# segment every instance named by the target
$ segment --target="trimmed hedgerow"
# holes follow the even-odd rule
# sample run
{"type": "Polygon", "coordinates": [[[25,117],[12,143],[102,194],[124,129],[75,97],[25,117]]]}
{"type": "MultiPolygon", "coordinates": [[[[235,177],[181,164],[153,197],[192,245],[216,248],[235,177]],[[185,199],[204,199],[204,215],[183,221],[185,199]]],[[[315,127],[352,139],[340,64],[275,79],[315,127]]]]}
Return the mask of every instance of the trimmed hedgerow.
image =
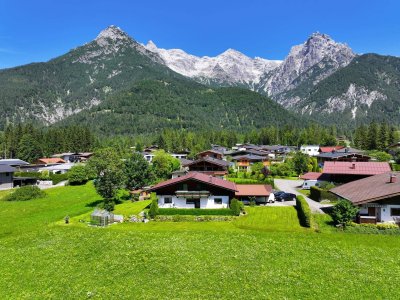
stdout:
{"type": "Polygon", "coordinates": [[[43,198],[46,196],[46,193],[38,187],[36,186],[24,186],[17,189],[13,192],[5,197],[6,202],[7,201],[25,201],[34,199],[43,198]]]}
{"type": "Polygon", "coordinates": [[[311,186],[310,189],[310,195],[309,197],[313,200],[319,202],[322,200],[326,200],[335,201],[337,200],[337,197],[334,195],[330,193],[330,192],[315,186],[311,186]]]}
{"type": "Polygon", "coordinates": [[[300,224],[305,227],[311,227],[312,223],[312,215],[311,210],[307,202],[303,196],[299,195],[296,198],[296,208],[298,213],[299,221],[300,219],[300,224]]]}
{"type": "Polygon", "coordinates": [[[373,234],[394,235],[400,235],[400,230],[397,224],[359,224],[352,222],[345,227],[345,232],[361,234],[373,234]]]}
{"type": "Polygon", "coordinates": [[[159,208],[158,213],[158,215],[185,215],[200,216],[211,215],[228,216],[232,216],[233,214],[232,210],[230,209],[200,209],[192,208],[194,209],[163,208],[159,208]]]}

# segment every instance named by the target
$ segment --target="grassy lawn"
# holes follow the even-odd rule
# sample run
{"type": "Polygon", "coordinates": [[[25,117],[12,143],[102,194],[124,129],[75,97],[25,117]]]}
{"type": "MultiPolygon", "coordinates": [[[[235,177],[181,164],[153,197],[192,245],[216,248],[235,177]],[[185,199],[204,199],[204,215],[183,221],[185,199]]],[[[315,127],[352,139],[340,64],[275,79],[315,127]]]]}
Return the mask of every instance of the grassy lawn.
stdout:
{"type": "Polygon", "coordinates": [[[152,200],[145,200],[143,201],[133,202],[129,201],[125,201],[124,203],[116,205],[115,208],[114,213],[123,215],[127,217],[133,215],[137,215],[142,211],[148,206],[150,205],[151,201],[152,200]]]}
{"type": "Polygon", "coordinates": [[[237,219],[234,224],[238,227],[244,229],[251,229],[267,231],[305,231],[306,229],[300,226],[298,218],[296,208],[287,206],[289,207],[247,207],[246,209],[247,215],[244,216],[237,219]]]}
{"type": "MultiPolygon", "coordinates": [[[[102,228],[55,224],[66,215],[77,216],[91,211],[99,198],[90,184],[80,187],[67,187],[48,190],[48,198],[16,203],[0,201],[0,259],[1,263],[0,292],[1,299],[158,299],[320,299],[399,299],[400,290],[393,288],[400,272],[399,237],[387,236],[347,234],[324,231],[318,234],[299,226],[295,210],[290,207],[248,207],[248,215],[231,222],[211,222],[175,223],[171,222],[129,223],[102,228]]],[[[130,212],[137,210],[133,207],[121,209],[130,212]]],[[[319,220],[322,224],[330,220],[319,220]]]]}
{"type": "Polygon", "coordinates": [[[10,193],[11,193],[11,190],[0,190],[0,200],[4,197],[10,193]]]}

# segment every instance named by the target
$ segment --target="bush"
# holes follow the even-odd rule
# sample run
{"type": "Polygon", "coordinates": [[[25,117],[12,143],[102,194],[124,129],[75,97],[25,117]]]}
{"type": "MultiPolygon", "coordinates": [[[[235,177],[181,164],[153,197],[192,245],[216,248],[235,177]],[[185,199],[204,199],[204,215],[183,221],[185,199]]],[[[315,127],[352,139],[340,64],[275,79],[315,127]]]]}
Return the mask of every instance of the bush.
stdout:
{"type": "Polygon", "coordinates": [[[153,219],[157,216],[159,212],[158,201],[157,197],[153,194],[151,196],[152,200],[149,211],[149,216],[153,219]]]}
{"type": "Polygon", "coordinates": [[[45,180],[44,181],[50,180],[50,174],[49,170],[44,170],[41,172],[40,173],[39,179],[41,180],[45,180]]]}
{"type": "Polygon", "coordinates": [[[46,193],[38,187],[36,186],[24,186],[22,187],[17,189],[12,193],[6,196],[4,200],[11,201],[25,201],[35,199],[42,198],[46,196],[46,193]]]}
{"type": "Polygon", "coordinates": [[[337,197],[333,194],[328,191],[321,188],[315,186],[311,186],[310,189],[310,195],[309,197],[315,201],[320,202],[321,200],[325,200],[336,201],[337,199],[337,197]]]}
{"type": "Polygon", "coordinates": [[[63,173],[65,174],[50,174],[50,180],[52,180],[53,184],[54,185],[55,185],[63,181],[69,180],[68,179],[68,173],[63,173]]]}
{"type": "Polygon", "coordinates": [[[299,195],[296,198],[296,208],[298,213],[299,221],[300,219],[300,224],[305,227],[311,227],[312,223],[312,213],[310,208],[307,202],[303,196],[299,195]]]}
{"type": "Polygon", "coordinates": [[[347,224],[354,220],[358,212],[358,208],[354,206],[353,205],[350,201],[346,200],[339,200],[337,204],[333,207],[331,214],[333,220],[335,224],[341,224],[345,226],[347,224]]]}
{"type": "Polygon", "coordinates": [[[172,216],[177,215],[183,215],[190,216],[188,215],[197,216],[217,215],[220,216],[229,216],[233,215],[233,213],[231,209],[200,209],[196,208],[192,209],[188,209],[168,208],[160,208],[158,211],[158,215],[168,215],[172,216]]]}
{"type": "MultiPolygon", "coordinates": [[[[62,181],[64,181],[68,180],[68,173],[62,174],[56,174],[50,173],[49,175],[49,179],[52,180],[53,184],[54,186],[62,181]]],[[[40,179],[42,178],[42,173],[38,172],[15,172],[14,175],[16,177],[30,177],[40,179]]]]}
{"type": "Polygon", "coordinates": [[[395,235],[400,235],[400,231],[397,225],[395,224],[359,224],[352,222],[351,222],[347,224],[346,229],[345,227],[346,232],[352,233],[363,234],[376,234],[395,235]]]}
{"type": "Polygon", "coordinates": [[[231,212],[232,210],[233,215],[238,216],[240,215],[241,211],[240,205],[238,199],[234,198],[231,201],[230,206],[231,212]]]}
{"type": "Polygon", "coordinates": [[[73,185],[81,185],[86,183],[89,179],[87,168],[83,165],[76,165],[71,168],[67,174],[68,174],[68,179],[70,184],[73,185]]]}

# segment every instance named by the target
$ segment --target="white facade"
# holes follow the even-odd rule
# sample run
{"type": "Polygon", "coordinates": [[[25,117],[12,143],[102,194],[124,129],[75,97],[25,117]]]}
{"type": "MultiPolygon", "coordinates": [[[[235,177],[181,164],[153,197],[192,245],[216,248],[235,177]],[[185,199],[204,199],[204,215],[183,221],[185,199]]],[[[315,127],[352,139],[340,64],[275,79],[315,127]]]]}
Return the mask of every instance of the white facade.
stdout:
{"type": "MultiPolygon", "coordinates": [[[[150,163],[153,159],[155,155],[154,152],[149,152],[147,153],[143,153],[144,158],[150,163]]],[[[187,159],[187,154],[182,154],[168,153],[173,157],[179,159],[187,159]]]]}
{"type": "Polygon", "coordinates": [[[394,221],[393,217],[400,217],[400,205],[388,204],[380,204],[370,203],[368,204],[362,205],[360,208],[360,215],[368,215],[368,207],[375,207],[377,220],[378,222],[389,223],[393,223],[394,221]]]}
{"type": "Polygon", "coordinates": [[[319,155],[319,145],[302,145],[300,148],[300,150],[301,152],[310,156],[315,156],[319,155]]]}
{"type": "MultiPolygon", "coordinates": [[[[158,203],[160,208],[195,208],[195,204],[191,199],[187,199],[182,197],[178,197],[175,195],[158,195],[158,203]]],[[[200,208],[212,209],[227,208],[229,207],[229,196],[214,196],[210,195],[209,197],[200,198],[200,208]]]]}

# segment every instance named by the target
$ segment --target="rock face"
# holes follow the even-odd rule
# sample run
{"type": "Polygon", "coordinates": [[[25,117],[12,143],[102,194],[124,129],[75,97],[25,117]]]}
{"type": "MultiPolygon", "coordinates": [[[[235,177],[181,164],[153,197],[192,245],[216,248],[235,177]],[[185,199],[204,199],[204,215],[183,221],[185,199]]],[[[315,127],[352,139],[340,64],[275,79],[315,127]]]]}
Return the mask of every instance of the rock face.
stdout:
{"type": "Polygon", "coordinates": [[[338,69],[348,65],[355,56],[352,50],[346,44],[337,43],[326,34],[314,33],[303,44],[292,47],[291,51],[280,66],[269,73],[265,74],[263,78],[260,82],[259,89],[270,95],[276,95],[294,88],[302,82],[301,77],[306,75],[309,70],[316,65],[323,70],[316,77],[312,76],[313,84],[314,85],[334,72],[338,69]]]}
{"type": "Polygon", "coordinates": [[[280,65],[282,61],[276,60],[269,60],[258,57],[254,58],[249,57],[240,52],[233,49],[229,49],[215,57],[207,57],[209,56],[198,57],[187,53],[180,49],[170,49],[170,50],[159,48],[150,40],[146,46],[146,48],[151,51],[158,54],[164,61],[167,66],[176,72],[188,77],[192,78],[202,83],[226,85],[244,85],[250,88],[260,81],[261,75],[274,69],[280,65]]]}

